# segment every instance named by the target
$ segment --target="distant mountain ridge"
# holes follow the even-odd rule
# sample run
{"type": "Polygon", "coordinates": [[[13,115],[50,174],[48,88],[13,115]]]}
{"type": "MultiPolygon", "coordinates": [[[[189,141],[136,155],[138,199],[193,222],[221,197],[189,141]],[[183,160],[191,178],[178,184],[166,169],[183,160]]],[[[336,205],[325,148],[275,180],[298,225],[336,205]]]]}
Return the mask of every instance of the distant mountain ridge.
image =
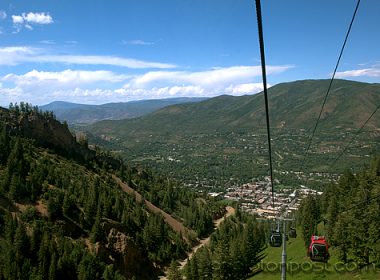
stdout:
{"type": "MultiPolygon", "coordinates": [[[[263,93],[236,97],[224,95],[196,103],[175,105],[164,108],[145,116],[136,119],[116,121],[103,121],[88,127],[93,134],[106,134],[119,138],[130,137],[134,138],[154,134],[162,134],[173,135],[187,133],[206,133],[212,131],[230,131],[252,129],[266,126],[263,93]]],[[[272,128],[308,129],[312,128],[318,116],[328,86],[329,80],[305,80],[279,84],[270,88],[269,93],[270,120],[272,128]]],[[[343,80],[335,80],[324,110],[318,129],[332,129],[338,127],[353,129],[360,127],[380,102],[380,84],[372,84],[343,80]]],[[[380,128],[380,117],[374,117],[367,125],[367,127],[380,128]]]]}
{"type": "Polygon", "coordinates": [[[208,98],[171,98],[167,99],[163,99],[145,100],[125,102],[115,103],[108,103],[100,105],[96,105],[80,104],[61,101],[56,101],[40,107],[43,111],[53,111],[59,120],[64,121],[64,120],[71,124],[90,124],[98,121],[107,120],[118,120],[138,117],[152,112],[167,106],[184,103],[200,102],[208,98]]]}

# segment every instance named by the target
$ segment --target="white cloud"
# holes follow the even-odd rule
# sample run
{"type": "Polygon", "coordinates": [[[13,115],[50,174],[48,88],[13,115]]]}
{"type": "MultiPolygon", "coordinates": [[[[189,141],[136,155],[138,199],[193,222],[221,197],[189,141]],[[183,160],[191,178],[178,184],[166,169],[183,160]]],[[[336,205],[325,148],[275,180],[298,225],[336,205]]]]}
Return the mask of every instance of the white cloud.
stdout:
{"type": "Polygon", "coordinates": [[[42,104],[47,103],[51,100],[66,100],[76,102],[85,102],[90,98],[94,101],[101,102],[102,99],[114,98],[120,95],[112,88],[119,88],[130,76],[116,74],[110,71],[99,70],[97,71],[80,71],[68,69],[60,72],[49,72],[33,70],[22,75],[12,74],[6,75],[0,79],[2,86],[0,89],[0,104],[6,105],[12,102],[26,101],[35,104],[42,104]]]}
{"type": "Polygon", "coordinates": [[[93,65],[107,65],[138,69],[147,68],[156,68],[160,69],[175,68],[176,66],[172,64],[163,63],[155,62],[150,62],[128,58],[124,58],[112,56],[80,55],[41,55],[29,59],[29,61],[34,62],[44,62],[48,63],[53,62],[57,62],[70,64],[93,65]]]}
{"type": "Polygon", "coordinates": [[[22,15],[12,15],[12,19],[14,24],[21,24],[25,23],[34,24],[40,24],[42,25],[47,24],[51,24],[53,23],[53,19],[49,14],[45,13],[36,13],[31,12],[27,13],[22,13],[22,15]]]}
{"type": "Polygon", "coordinates": [[[92,84],[99,82],[106,82],[113,83],[125,81],[130,76],[122,75],[117,75],[110,71],[82,71],[72,70],[68,69],[60,72],[49,72],[33,70],[22,75],[9,74],[0,79],[0,81],[5,82],[12,82],[18,86],[24,86],[29,85],[38,86],[49,85],[53,85],[57,87],[64,85],[71,87],[78,85],[92,84]]]}
{"type": "MultiPolygon", "coordinates": [[[[240,95],[253,94],[260,92],[263,88],[262,83],[252,83],[251,81],[256,78],[261,77],[261,66],[233,66],[235,67],[217,68],[206,71],[193,72],[185,71],[152,71],[133,78],[122,88],[114,91],[124,97],[130,99],[164,98],[173,96],[180,97],[211,97],[226,94],[238,96],[240,95]]],[[[268,75],[279,73],[287,70],[293,66],[268,66],[267,71],[268,75]]]]}
{"type": "MultiPolygon", "coordinates": [[[[257,66],[237,66],[224,68],[215,68],[211,70],[198,72],[182,71],[154,71],[139,75],[131,76],[119,74],[109,71],[102,70],[92,71],[65,70],[60,72],[50,72],[33,70],[24,74],[10,74],[0,77],[0,83],[4,84],[0,90],[0,102],[4,103],[25,101],[35,104],[44,104],[56,100],[65,100],[82,103],[100,103],[175,97],[211,97],[226,94],[238,96],[239,95],[254,94],[262,90],[262,84],[251,82],[255,80],[261,80],[261,69],[257,66]]],[[[268,75],[283,72],[292,66],[268,66],[268,75]]],[[[26,52],[30,49],[14,48],[7,52],[26,52]]]]}
{"type": "Polygon", "coordinates": [[[14,24],[21,24],[25,21],[24,20],[22,16],[15,15],[12,15],[12,20],[14,24]]]}
{"type": "MultiPolygon", "coordinates": [[[[241,95],[257,93],[263,91],[263,84],[261,83],[245,83],[247,84],[230,85],[230,86],[226,88],[226,92],[236,96],[237,95],[241,95]]],[[[267,86],[270,87],[270,85],[267,86]]]]}
{"type": "Polygon", "coordinates": [[[0,20],[3,20],[7,18],[7,15],[5,11],[1,10],[0,11],[0,20]]]}
{"type": "Polygon", "coordinates": [[[30,29],[28,30],[33,30],[33,27],[31,25],[27,24],[25,24],[25,28],[30,29]]]}
{"type": "Polygon", "coordinates": [[[27,100],[24,92],[22,89],[17,87],[11,88],[0,87],[0,106],[4,106],[5,107],[9,105],[9,103],[13,102],[18,102],[22,101],[27,100]]]}
{"type": "Polygon", "coordinates": [[[12,15],[12,19],[15,30],[16,29],[15,33],[17,33],[24,27],[30,30],[34,30],[32,25],[42,25],[51,24],[54,22],[52,17],[47,13],[36,13],[30,12],[28,13],[23,13],[20,15],[12,15]]]}
{"type": "Polygon", "coordinates": [[[343,78],[358,77],[362,76],[373,77],[380,77],[380,69],[376,68],[364,68],[366,69],[349,70],[347,71],[337,72],[335,76],[337,77],[335,78],[343,78]]]}
{"type": "Polygon", "coordinates": [[[23,46],[22,46],[20,47],[0,47],[0,65],[18,65],[24,63],[59,63],[66,64],[89,65],[104,65],[115,66],[138,69],[148,68],[167,69],[176,67],[176,65],[164,63],[145,61],[129,58],[125,58],[113,56],[80,55],[56,55],[44,54],[48,50],[23,46]]]}
{"type": "MultiPolygon", "coordinates": [[[[261,66],[233,66],[235,67],[219,68],[207,71],[193,72],[177,71],[173,72],[167,71],[155,71],[147,73],[134,79],[133,82],[136,86],[144,86],[152,84],[165,82],[166,83],[182,83],[202,85],[207,87],[210,86],[214,87],[220,85],[242,83],[246,83],[252,80],[253,78],[261,75],[261,66]]],[[[284,72],[293,66],[286,65],[284,66],[267,66],[267,75],[284,72]]]]}
{"type": "Polygon", "coordinates": [[[11,65],[11,66],[20,64],[26,57],[30,57],[36,55],[37,50],[33,48],[22,46],[18,46],[16,47],[6,47],[0,48],[0,65],[11,65]]]}
{"type": "Polygon", "coordinates": [[[26,14],[24,13],[23,12],[22,16],[25,21],[29,23],[40,24],[49,24],[53,23],[53,18],[47,13],[36,13],[30,12],[26,14]]]}
{"type": "Polygon", "coordinates": [[[199,86],[174,86],[170,87],[155,87],[147,89],[141,88],[136,88],[126,87],[118,89],[114,91],[118,96],[118,98],[122,97],[128,100],[153,99],[165,98],[172,97],[200,97],[209,96],[209,92],[205,92],[205,89],[199,86]]]}
{"type": "Polygon", "coordinates": [[[141,40],[132,40],[128,41],[123,41],[123,44],[137,45],[141,45],[145,46],[149,45],[153,45],[155,44],[154,42],[150,42],[141,40]]]}

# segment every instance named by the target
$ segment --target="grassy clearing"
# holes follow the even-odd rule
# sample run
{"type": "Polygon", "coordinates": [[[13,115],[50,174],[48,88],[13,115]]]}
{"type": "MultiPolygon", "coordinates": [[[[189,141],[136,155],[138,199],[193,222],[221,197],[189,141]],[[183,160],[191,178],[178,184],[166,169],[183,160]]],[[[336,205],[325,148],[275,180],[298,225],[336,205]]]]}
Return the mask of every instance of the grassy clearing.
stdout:
{"type": "MultiPolygon", "coordinates": [[[[290,239],[287,243],[287,261],[288,265],[287,280],[315,280],[319,279],[332,280],[376,280],[380,279],[380,272],[378,267],[377,271],[368,268],[367,271],[363,270],[359,272],[355,271],[351,271],[355,268],[352,264],[346,266],[340,263],[337,257],[337,253],[332,249],[329,250],[331,257],[329,260],[328,264],[312,262],[306,257],[306,249],[299,230],[297,239],[290,239]]],[[[276,280],[281,279],[281,260],[282,248],[268,247],[265,251],[266,256],[261,263],[261,267],[265,270],[248,279],[250,280],[276,280]]]]}

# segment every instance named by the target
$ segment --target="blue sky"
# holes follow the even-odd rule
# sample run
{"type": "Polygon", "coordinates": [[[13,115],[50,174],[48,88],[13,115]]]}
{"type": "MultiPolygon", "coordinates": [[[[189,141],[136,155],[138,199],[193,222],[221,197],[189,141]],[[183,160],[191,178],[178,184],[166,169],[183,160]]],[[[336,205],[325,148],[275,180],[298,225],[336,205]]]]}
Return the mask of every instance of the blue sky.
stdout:
{"type": "MultiPolygon", "coordinates": [[[[254,0],[84,0],[79,1],[67,0],[1,0],[0,5],[0,105],[7,105],[11,102],[27,101],[39,106],[56,100],[95,104],[143,99],[191,96],[214,96],[222,94],[240,95],[257,93],[262,87],[255,6],[254,0]]],[[[357,0],[316,0],[312,1],[296,0],[287,1],[273,0],[262,0],[262,7],[268,78],[269,85],[303,79],[330,79],[357,0]]],[[[380,82],[380,38],[378,29],[380,25],[380,0],[364,0],[361,4],[337,74],[339,78],[368,82],[380,82]]]]}

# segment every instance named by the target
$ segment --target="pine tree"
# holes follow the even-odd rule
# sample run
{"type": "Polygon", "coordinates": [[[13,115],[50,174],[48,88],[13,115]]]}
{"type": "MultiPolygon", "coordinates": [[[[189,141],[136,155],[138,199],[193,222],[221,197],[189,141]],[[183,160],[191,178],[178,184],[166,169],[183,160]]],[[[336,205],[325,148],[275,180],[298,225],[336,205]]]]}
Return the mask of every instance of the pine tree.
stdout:
{"type": "Polygon", "coordinates": [[[95,257],[86,252],[82,255],[82,259],[78,267],[78,280],[96,279],[100,279],[99,271],[100,267],[98,262],[95,257]]]}
{"type": "Polygon", "coordinates": [[[100,199],[99,198],[99,188],[100,184],[99,179],[100,178],[96,177],[93,183],[89,185],[88,192],[86,198],[84,213],[85,211],[85,216],[86,222],[87,220],[89,224],[93,224],[95,216],[96,216],[97,212],[97,207],[98,209],[100,199]]]}
{"type": "Polygon", "coordinates": [[[349,228],[349,222],[348,222],[351,218],[349,217],[347,213],[342,213],[344,214],[339,215],[337,222],[336,222],[334,231],[332,236],[331,237],[339,253],[339,259],[345,263],[347,263],[348,259],[349,248],[351,247],[350,242],[351,242],[351,238],[350,236],[348,226],[349,228]]]}
{"type": "Polygon", "coordinates": [[[212,262],[209,250],[207,247],[202,247],[197,251],[198,265],[199,276],[199,280],[207,280],[212,278],[212,262]]]}
{"type": "Polygon", "coordinates": [[[28,254],[29,250],[29,240],[27,235],[25,229],[24,225],[20,222],[19,222],[16,230],[14,240],[14,244],[16,253],[16,257],[19,261],[23,256],[25,256],[28,254]]]}
{"type": "Polygon", "coordinates": [[[11,194],[8,194],[11,199],[16,200],[22,198],[25,194],[25,187],[26,177],[29,169],[28,164],[24,157],[24,150],[20,138],[16,138],[16,141],[8,158],[7,163],[7,167],[4,180],[1,185],[1,189],[3,192],[7,192],[11,189],[11,194]]]}
{"type": "Polygon", "coordinates": [[[51,258],[49,269],[49,280],[55,280],[56,278],[56,270],[57,262],[57,258],[55,253],[54,252],[51,258]]]}
{"type": "Polygon", "coordinates": [[[241,247],[240,246],[241,242],[240,238],[236,238],[235,240],[231,240],[230,245],[230,249],[231,267],[233,271],[233,277],[236,279],[243,279],[246,273],[246,262],[250,260],[249,259],[245,259],[245,257],[242,253],[241,247]]]}
{"type": "Polygon", "coordinates": [[[305,246],[309,246],[311,236],[314,235],[318,234],[317,231],[317,226],[320,220],[321,215],[320,214],[320,207],[315,197],[310,195],[303,200],[300,207],[299,214],[300,212],[300,217],[301,229],[305,245],[305,246]]]}
{"type": "Polygon", "coordinates": [[[224,239],[219,240],[219,241],[215,251],[213,254],[213,279],[220,280],[226,280],[231,279],[231,271],[232,271],[230,263],[229,250],[228,245],[228,241],[224,239]]]}
{"type": "Polygon", "coordinates": [[[100,205],[99,205],[97,213],[95,218],[95,222],[94,223],[91,231],[90,238],[91,242],[95,243],[96,242],[101,240],[102,238],[102,233],[100,224],[101,220],[101,210],[100,205]]]}
{"type": "Polygon", "coordinates": [[[10,145],[10,138],[5,125],[0,127],[0,164],[2,164],[6,163],[9,155],[10,145]]]}
{"type": "Polygon", "coordinates": [[[177,263],[173,260],[172,261],[169,268],[168,275],[168,280],[182,280],[182,278],[181,274],[178,269],[177,263]]]}
{"type": "Polygon", "coordinates": [[[11,177],[11,179],[9,187],[9,198],[14,201],[18,201],[22,196],[23,192],[23,184],[22,184],[20,176],[13,174],[11,177]]]}
{"type": "Polygon", "coordinates": [[[330,235],[333,233],[337,219],[338,215],[338,207],[337,200],[333,197],[331,197],[328,208],[327,207],[326,219],[327,223],[326,226],[328,234],[330,235]]]}
{"type": "Polygon", "coordinates": [[[45,231],[41,242],[40,244],[40,248],[38,252],[38,256],[39,270],[38,274],[40,275],[42,279],[48,279],[48,276],[50,264],[50,254],[49,250],[50,246],[50,241],[49,234],[45,231]]]}
{"type": "Polygon", "coordinates": [[[40,224],[37,222],[35,222],[33,226],[32,234],[30,240],[30,250],[32,255],[35,255],[40,247],[40,243],[42,238],[42,232],[41,234],[40,224]]]}

